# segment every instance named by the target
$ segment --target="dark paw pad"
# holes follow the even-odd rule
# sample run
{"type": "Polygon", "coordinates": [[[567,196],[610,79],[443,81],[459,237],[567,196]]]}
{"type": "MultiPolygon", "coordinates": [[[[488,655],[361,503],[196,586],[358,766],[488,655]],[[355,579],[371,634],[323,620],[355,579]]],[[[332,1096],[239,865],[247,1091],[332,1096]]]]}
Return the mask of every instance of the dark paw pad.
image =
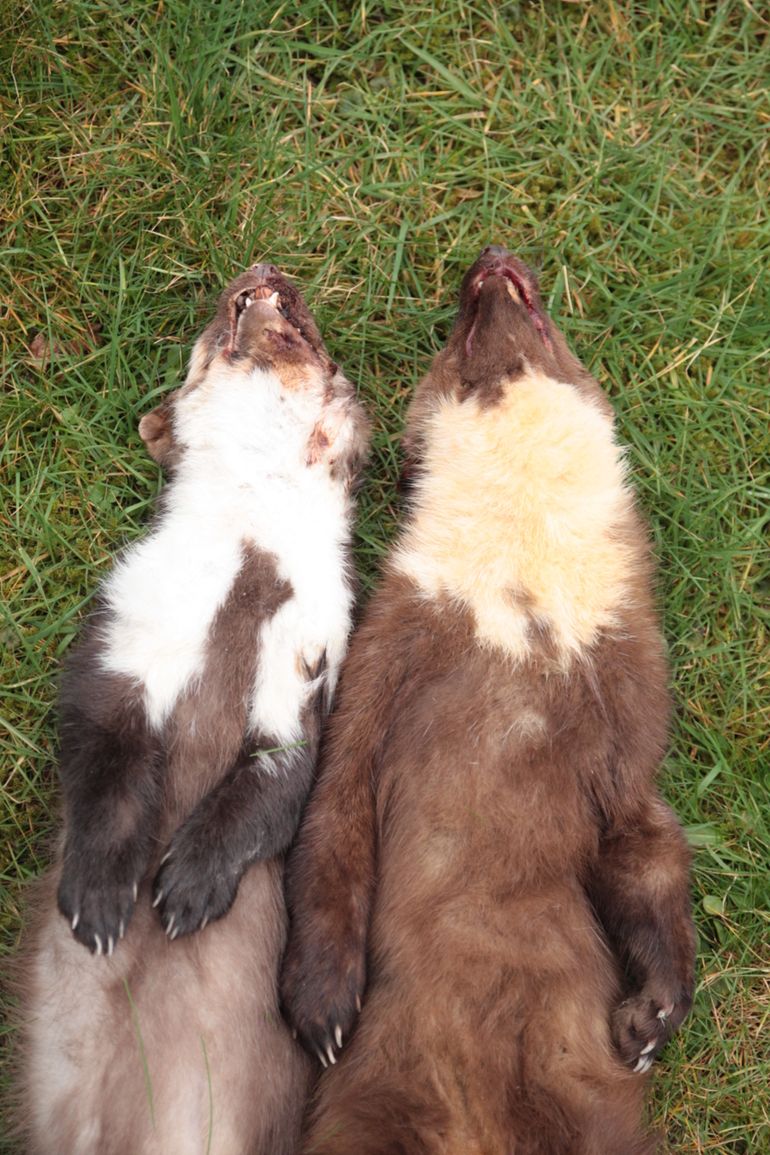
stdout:
{"type": "Polygon", "coordinates": [[[229,864],[224,857],[180,832],[172,841],[168,851],[162,860],[153,884],[153,906],[157,908],[164,930],[170,939],[202,930],[210,922],[220,918],[227,913],[235,899],[242,871],[229,864]]]}
{"type": "Polygon", "coordinates": [[[133,912],[138,892],[140,868],[124,856],[99,862],[68,853],[65,857],[57,898],[59,909],[69,922],[74,936],[95,955],[111,955],[118,942],[124,935],[133,912]]]}
{"type": "Polygon", "coordinates": [[[636,1073],[644,1073],[649,1070],[658,1054],[685,1017],[690,1005],[690,997],[680,993],[674,997],[652,997],[644,991],[627,999],[617,1007],[612,1016],[612,1031],[615,1044],[624,1062],[631,1066],[636,1073]]]}

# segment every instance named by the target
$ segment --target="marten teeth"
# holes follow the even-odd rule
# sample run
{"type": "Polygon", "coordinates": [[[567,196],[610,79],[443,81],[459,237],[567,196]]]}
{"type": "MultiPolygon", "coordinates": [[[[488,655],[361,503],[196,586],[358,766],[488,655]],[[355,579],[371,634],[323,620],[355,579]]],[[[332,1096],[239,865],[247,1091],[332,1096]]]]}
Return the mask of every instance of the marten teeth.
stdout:
{"type": "Polygon", "coordinates": [[[252,290],[248,299],[251,301],[256,300],[260,300],[277,309],[280,300],[278,292],[270,289],[269,286],[260,286],[252,290]]]}
{"type": "Polygon", "coordinates": [[[241,314],[253,305],[254,302],[258,300],[277,310],[280,308],[281,303],[279,293],[270,289],[269,286],[258,286],[251,290],[245,291],[238,297],[236,304],[237,313],[241,314]]]}

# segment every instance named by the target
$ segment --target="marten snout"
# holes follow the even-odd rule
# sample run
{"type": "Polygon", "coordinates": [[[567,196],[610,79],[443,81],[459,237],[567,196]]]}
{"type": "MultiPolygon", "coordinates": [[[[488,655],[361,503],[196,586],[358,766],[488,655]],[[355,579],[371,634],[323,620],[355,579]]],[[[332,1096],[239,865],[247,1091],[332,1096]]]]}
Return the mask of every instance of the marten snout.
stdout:
{"type": "Polygon", "coordinates": [[[199,338],[192,355],[186,388],[197,387],[214,362],[220,359],[247,372],[252,366],[274,369],[289,387],[294,388],[301,384],[305,368],[331,379],[337,368],[329,357],[313,317],[298,290],[274,264],[262,263],[252,266],[232,280],[220,296],[215,316],[199,338]]]}
{"type": "Polygon", "coordinates": [[[465,275],[461,288],[458,314],[448,347],[453,357],[462,387],[474,391],[479,388],[497,397],[499,381],[519,377],[525,364],[553,372],[553,334],[550,321],[541,303],[537,279],[527,265],[502,246],[494,244],[486,247],[465,275]]]}
{"type": "Polygon", "coordinates": [[[262,354],[270,358],[271,354],[279,354],[300,349],[305,343],[297,330],[279,311],[279,294],[266,288],[255,290],[251,293],[243,293],[238,296],[244,299],[240,304],[236,303],[236,327],[231,350],[236,354],[257,356],[262,354]]]}
{"type": "Polygon", "coordinates": [[[256,265],[233,283],[227,296],[226,309],[229,331],[225,354],[230,359],[248,358],[271,365],[280,370],[282,364],[320,366],[324,350],[319,340],[313,341],[314,334],[305,323],[304,308],[301,313],[297,307],[301,299],[274,265],[256,265]]]}
{"type": "Polygon", "coordinates": [[[482,252],[463,280],[461,291],[459,320],[470,320],[463,344],[467,358],[473,357],[474,346],[490,323],[497,329],[501,328],[514,334],[523,328],[532,328],[547,349],[551,347],[547,318],[541,303],[536,275],[522,262],[500,245],[489,245],[482,252]]]}

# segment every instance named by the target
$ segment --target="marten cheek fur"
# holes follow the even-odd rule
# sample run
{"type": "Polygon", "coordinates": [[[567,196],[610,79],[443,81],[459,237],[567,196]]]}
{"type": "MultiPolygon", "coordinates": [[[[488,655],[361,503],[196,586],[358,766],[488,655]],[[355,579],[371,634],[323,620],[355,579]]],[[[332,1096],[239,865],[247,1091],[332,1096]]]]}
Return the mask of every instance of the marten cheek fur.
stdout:
{"type": "Polygon", "coordinates": [[[59,702],[60,770],[65,816],[61,852],[41,888],[24,962],[23,1003],[26,1045],[21,1111],[31,1150],[44,1155],[166,1155],[277,1155],[294,1151],[307,1087],[308,1063],[278,1015],[276,976],[285,933],[281,856],[294,835],[315,762],[321,722],[329,708],[352,621],[351,488],[366,450],[367,424],[348,381],[334,364],[298,291],[272,266],[260,265],[243,272],[223,293],[214,319],[195,345],[186,383],[140,422],[140,436],[170,477],[150,532],[117,561],[66,664],[59,702]]]}
{"type": "Polygon", "coordinates": [[[647,535],[636,510],[608,402],[544,311],[533,273],[504,250],[490,247],[464,278],[456,328],[415,395],[404,436],[412,475],[411,509],[346,659],[314,789],[289,864],[290,933],[280,988],[287,1018],[324,1067],[302,1149],[310,1155],[428,1155],[644,1155],[657,1147],[643,1125],[644,1074],[689,1007],[694,982],[687,849],[678,821],[656,791],[655,776],[666,746],[669,706],[664,648],[653,603],[647,535]]]}

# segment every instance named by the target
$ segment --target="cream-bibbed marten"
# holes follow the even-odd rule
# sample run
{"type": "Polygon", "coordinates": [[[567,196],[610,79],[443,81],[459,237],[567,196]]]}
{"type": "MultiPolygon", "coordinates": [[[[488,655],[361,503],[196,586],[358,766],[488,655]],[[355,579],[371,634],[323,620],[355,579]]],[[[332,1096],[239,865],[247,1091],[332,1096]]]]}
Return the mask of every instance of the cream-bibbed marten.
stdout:
{"type": "Polygon", "coordinates": [[[313,772],[322,720],[329,708],[352,621],[351,486],[365,453],[368,429],[351,385],[330,358],[301,295],[274,266],[256,265],[235,279],[223,293],[214,319],[194,346],[186,383],[139,423],[150,453],[171,473],[149,534],[125,552],[104,583],[64,672],[60,697],[60,770],[65,816],[61,851],[40,892],[24,970],[25,1055],[21,1091],[30,1151],[40,1155],[288,1155],[295,1151],[311,1066],[277,1011],[277,972],[286,933],[281,858],[294,834],[313,772]]]}
{"type": "Polygon", "coordinates": [[[694,944],[689,897],[689,854],[679,823],[654,786],[666,744],[669,707],[664,649],[652,596],[649,544],[631,492],[608,401],[543,309],[534,275],[504,249],[489,247],[466,274],[454,331],[418,389],[408,416],[405,447],[413,478],[410,512],[346,659],[314,786],[288,866],[289,938],[282,974],[282,1001],[290,1024],[324,1066],[301,1150],[316,1155],[644,1155],[657,1147],[642,1123],[646,1071],[691,1004],[694,944]]]}

